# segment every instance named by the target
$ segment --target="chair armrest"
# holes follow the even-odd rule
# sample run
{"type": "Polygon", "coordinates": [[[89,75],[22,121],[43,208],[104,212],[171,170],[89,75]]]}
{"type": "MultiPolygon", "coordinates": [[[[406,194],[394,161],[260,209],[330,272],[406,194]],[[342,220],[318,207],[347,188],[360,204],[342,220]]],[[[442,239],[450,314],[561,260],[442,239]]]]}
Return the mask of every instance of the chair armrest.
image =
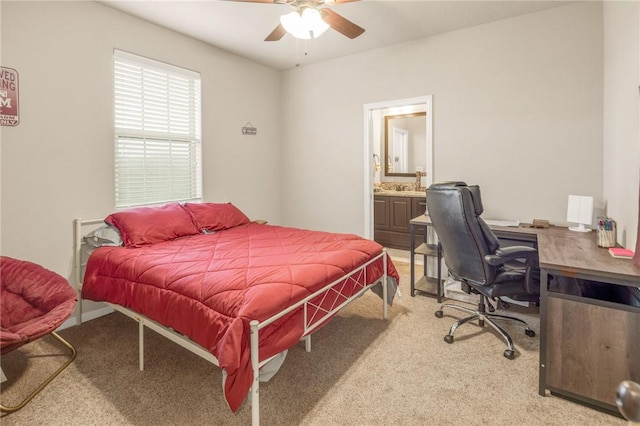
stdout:
{"type": "MultiPolygon", "coordinates": [[[[486,255],[484,259],[486,263],[494,267],[503,265],[511,261],[525,261],[522,265],[524,269],[524,288],[527,294],[533,295],[535,294],[540,295],[538,256],[537,249],[526,246],[513,246],[499,249],[492,255],[486,255]]],[[[511,265],[504,265],[506,267],[511,265]]]]}
{"type": "Polygon", "coordinates": [[[492,266],[499,266],[507,262],[519,259],[528,261],[537,259],[538,254],[535,248],[524,246],[511,246],[513,247],[499,248],[494,255],[486,255],[484,259],[486,263],[492,266]]]}

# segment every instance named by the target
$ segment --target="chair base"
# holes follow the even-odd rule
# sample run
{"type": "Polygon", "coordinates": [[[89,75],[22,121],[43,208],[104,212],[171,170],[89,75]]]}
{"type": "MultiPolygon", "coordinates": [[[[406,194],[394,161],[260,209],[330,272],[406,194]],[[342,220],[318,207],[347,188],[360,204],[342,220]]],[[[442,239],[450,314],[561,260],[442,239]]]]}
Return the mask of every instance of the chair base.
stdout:
{"type": "Polygon", "coordinates": [[[506,331],[495,322],[495,320],[509,320],[519,322],[525,326],[525,334],[530,337],[534,337],[535,333],[524,320],[515,317],[496,314],[486,312],[485,297],[481,295],[480,301],[476,310],[461,306],[447,303],[443,304],[439,310],[435,312],[435,316],[439,318],[443,318],[443,308],[453,308],[471,314],[471,316],[461,319],[453,324],[450,329],[448,334],[444,338],[445,342],[450,343],[454,343],[454,334],[458,327],[468,322],[478,320],[479,326],[484,327],[485,322],[498,332],[499,335],[504,339],[507,344],[507,349],[502,353],[507,359],[515,359],[515,348],[512,339],[506,331]]]}
{"type": "Polygon", "coordinates": [[[5,406],[0,403],[0,412],[5,413],[11,413],[20,410],[26,405],[39,393],[56,377],[73,362],[77,354],[77,353],[74,347],[55,332],[49,334],[57,340],[69,350],[69,356],[66,362],[61,366],[39,386],[33,391],[19,404],[15,406],[5,406]]]}

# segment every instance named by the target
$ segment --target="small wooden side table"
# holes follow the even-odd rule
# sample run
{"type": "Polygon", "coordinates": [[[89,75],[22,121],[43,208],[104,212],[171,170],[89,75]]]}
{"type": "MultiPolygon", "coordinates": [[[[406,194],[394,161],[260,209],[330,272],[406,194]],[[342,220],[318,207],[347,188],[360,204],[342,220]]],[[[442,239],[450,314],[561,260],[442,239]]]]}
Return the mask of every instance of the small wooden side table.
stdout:
{"type": "Polygon", "coordinates": [[[441,274],[442,249],[436,235],[434,240],[430,242],[429,233],[429,228],[432,224],[429,215],[423,214],[410,220],[410,245],[411,251],[410,255],[411,259],[410,263],[411,267],[411,296],[414,297],[416,292],[422,293],[427,295],[436,296],[438,304],[444,298],[443,283],[441,274]],[[415,255],[423,255],[423,271],[422,275],[416,283],[415,277],[415,255]],[[437,259],[437,272],[435,277],[429,276],[428,260],[431,256],[437,259]],[[416,227],[424,227],[423,241],[416,247],[416,227]]]}

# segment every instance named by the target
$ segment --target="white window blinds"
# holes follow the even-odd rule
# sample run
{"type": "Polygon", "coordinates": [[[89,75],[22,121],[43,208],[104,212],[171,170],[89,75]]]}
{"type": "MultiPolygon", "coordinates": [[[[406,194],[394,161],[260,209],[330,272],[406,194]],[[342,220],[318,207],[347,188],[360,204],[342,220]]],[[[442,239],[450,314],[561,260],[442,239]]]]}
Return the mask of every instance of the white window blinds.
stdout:
{"type": "Polygon", "coordinates": [[[195,72],[120,51],[114,50],[115,155],[115,191],[117,208],[177,201],[200,200],[202,191],[201,152],[201,103],[200,74],[195,72]]]}

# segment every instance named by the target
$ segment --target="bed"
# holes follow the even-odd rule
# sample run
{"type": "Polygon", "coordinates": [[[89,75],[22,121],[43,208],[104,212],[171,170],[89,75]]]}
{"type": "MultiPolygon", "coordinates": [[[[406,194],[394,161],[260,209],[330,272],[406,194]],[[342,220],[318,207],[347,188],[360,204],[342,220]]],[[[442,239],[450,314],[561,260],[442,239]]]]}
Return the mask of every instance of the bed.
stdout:
{"type": "MultiPolygon", "coordinates": [[[[106,303],[140,322],[140,368],[143,368],[143,331],[145,326],[151,328],[222,368],[224,396],[231,410],[236,411],[249,394],[251,400],[252,424],[259,424],[259,405],[258,394],[260,371],[303,338],[310,351],[310,336],[342,308],[371,288],[382,297],[383,317],[387,318],[387,305],[391,304],[399,278],[394,266],[383,247],[372,241],[350,234],[339,234],[276,226],[251,221],[232,204],[198,203],[172,204],[159,207],[145,207],[110,214],[104,221],[112,232],[115,227],[122,242],[84,233],[83,226],[101,224],[102,220],[75,220],[75,267],[82,298],[106,303]],[[84,266],[81,249],[98,241],[84,266]]],[[[78,321],[82,319],[80,307],[78,321]]]]}

